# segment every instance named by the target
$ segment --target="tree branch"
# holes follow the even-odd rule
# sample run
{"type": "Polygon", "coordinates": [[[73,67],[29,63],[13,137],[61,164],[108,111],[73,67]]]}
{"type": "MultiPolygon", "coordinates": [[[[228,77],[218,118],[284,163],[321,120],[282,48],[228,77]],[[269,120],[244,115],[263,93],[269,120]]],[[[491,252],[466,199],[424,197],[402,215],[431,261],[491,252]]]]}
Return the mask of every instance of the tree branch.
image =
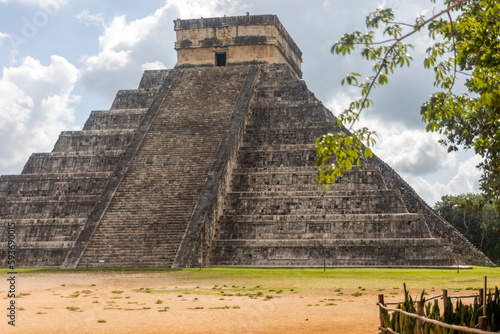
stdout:
{"type": "MultiPolygon", "coordinates": [[[[387,50],[381,64],[380,68],[375,75],[372,80],[370,84],[367,92],[360,106],[361,106],[358,115],[360,115],[364,108],[363,106],[368,101],[368,97],[383,69],[388,57],[393,51],[396,46],[403,40],[411,36],[417,32],[423,27],[440,16],[449,12],[467,2],[471,1],[473,0],[458,0],[451,6],[434,15],[430,18],[425,21],[421,24],[415,27],[413,31],[397,39],[395,39],[395,43],[387,50]]],[[[354,123],[350,126],[349,130],[352,130],[354,123]]]]}

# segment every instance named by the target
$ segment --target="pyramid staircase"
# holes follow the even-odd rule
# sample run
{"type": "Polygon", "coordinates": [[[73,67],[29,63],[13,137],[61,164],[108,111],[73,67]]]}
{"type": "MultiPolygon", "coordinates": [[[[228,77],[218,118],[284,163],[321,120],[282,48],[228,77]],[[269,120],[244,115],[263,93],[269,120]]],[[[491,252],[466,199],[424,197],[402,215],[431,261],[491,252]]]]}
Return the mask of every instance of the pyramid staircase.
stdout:
{"type": "Polygon", "coordinates": [[[119,267],[170,267],[173,263],[215,155],[248,71],[248,66],[235,66],[220,68],[188,68],[179,70],[127,171],[80,261],[78,266],[93,266],[100,261],[105,261],[106,266],[119,267]]]}
{"type": "Polygon", "coordinates": [[[316,156],[314,143],[317,137],[335,129],[335,122],[329,111],[310,93],[303,81],[296,81],[286,65],[265,65],[262,70],[254,94],[254,101],[251,107],[230,190],[227,199],[227,205],[221,218],[211,250],[210,265],[273,266],[398,266],[439,266],[455,264],[455,258],[444,240],[432,236],[421,214],[409,213],[398,189],[389,189],[384,182],[378,165],[367,162],[349,172],[327,190],[318,187],[314,179],[316,156]]]}
{"type": "Polygon", "coordinates": [[[336,128],[334,118],[285,64],[258,64],[253,63],[221,67],[189,66],[159,71],[146,71],[138,89],[119,91],[110,110],[92,112],[82,131],[62,132],[51,153],[32,154],[21,175],[0,176],[0,264],[7,265],[8,224],[15,223],[16,258],[17,266],[108,267],[189,267],[203,265],[258,266],[327,266],[428,267],[456,265],[457,257],[461,264],[493,265],[490,261],[453,228],[434,213],[393,170],[376,157],[351,170],[327,190],[317,186],[314,178],[316,157],[314,144],[317,137],[336,128]]]}

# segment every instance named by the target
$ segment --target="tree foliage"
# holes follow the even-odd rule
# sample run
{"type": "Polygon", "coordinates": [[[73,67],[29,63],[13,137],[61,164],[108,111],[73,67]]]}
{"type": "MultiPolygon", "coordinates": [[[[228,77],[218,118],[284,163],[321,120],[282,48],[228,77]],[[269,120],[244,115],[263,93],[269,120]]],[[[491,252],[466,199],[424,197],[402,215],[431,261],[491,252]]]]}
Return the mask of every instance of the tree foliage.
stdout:
{"type": "Polygon", "coordinates": [[[442,197],[440,201],[435,204],[434,208],[438,214],[444,218],[466,237],[471,243],[479,249],[495,263],[500,263],[500,214],[483,194],[474,194],[470,193],[456,196],[447,195],[442,197]]]}
{"type": "Polygon", "coordinates": [[[373,75],[362,81],[360,73],[352,72],[343,79],[341,84],[355,87],[360,90],[360,98],[351,102],[347,109],[338,116],[338,125],[342,130],[319,137],[316,144],[319,157],[317,161],[317,182],[327,185],[354,166],[360,164],[361,160],[372,156],[371,147],[376,143],[377,133],[366,128],[358,129],[354,127],[363,110],[372,106],[373,102],[369,97],[374,88],[388,84],[390,75],[401,68],[410,66],[413,60],[411,56],[413,45],[405,43],[409,36],[426,31],[433,44],[428,48],[423,67],[434,71],[436,92],[421,107],[420,113],[428,131],[441,133],[445,136],[440,142],[451,152],[461,147],[472,149],[484,159],[478,167],[482,171],[481,188],[485,195],[494,201],[499,210],[500,184],[500,4],[497,0],[444,0],[445,9],[429,18],[419,16],[410,24],[396,22],[392,8],[375,10],[366,17],[366,32],[345,33],[332,48],[332,53],[346,56],[359,49],[363,59],[372,62],[373,75]],[[465,76],[465,94],[458,94],[456,84],[458,76],[465,76]]]}

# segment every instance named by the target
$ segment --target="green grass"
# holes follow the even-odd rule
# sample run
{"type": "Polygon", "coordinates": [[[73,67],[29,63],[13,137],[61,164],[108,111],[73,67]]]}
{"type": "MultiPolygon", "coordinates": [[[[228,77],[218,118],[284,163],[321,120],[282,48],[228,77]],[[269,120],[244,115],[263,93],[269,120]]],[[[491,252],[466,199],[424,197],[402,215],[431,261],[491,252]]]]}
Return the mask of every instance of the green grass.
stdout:
{"type": "MultiPolygon", "coordinates": [[[[186,295],[191,294],[197,295],[218,293],[222,290],[227,294],[271,289],[288,293],[306,290],[341,287],[345,289],[357,290],[361,287],[367,291],[371,291],[396,287],[402,288],[402,283],[406,283],[409,289],[428,289],[432,288],[438,290],[446,288],[461,289],[476,289],[482,286],[483,277],[488,276],[488,287],[500,286],[500,268],[475,267],[471,270],[448,270],[426,269],[385,269],[363,268],[335,268],[327,269],[324,273],[323,268],[246,268],[216,267],[199,269],[131,268],[101,268],[87,269],[83,268],[64,270],[57,268],[18,268],[19,274],[41,273],[69,273],[77,275],[82,272],[141,272],[145,274],[152,273],[162,273],[170,278],[189,283],[194,288],[190,289],[183,289],[147,290],[147,293],[174,293],[186,295]],[[214,287],[213,293],[211,288],[198,288],[202,285],[214,287]]],[[[0,274],[6,274],[8,269],[0,269],[0,274]]]]}

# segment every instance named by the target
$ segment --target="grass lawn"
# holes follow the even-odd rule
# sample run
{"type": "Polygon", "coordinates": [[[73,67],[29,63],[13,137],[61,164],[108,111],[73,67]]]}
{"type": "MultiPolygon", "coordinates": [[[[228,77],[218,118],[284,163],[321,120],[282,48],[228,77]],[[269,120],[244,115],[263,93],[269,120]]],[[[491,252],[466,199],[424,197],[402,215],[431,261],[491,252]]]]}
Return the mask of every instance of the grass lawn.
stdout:
{"type": "MultiPolygon", "coordinates": [[[[200,269],[136,268],[109,268],[64,270],[57,268],[17,268],[17,273],[21,274],[50,273],[69,273],[77,275],[82,272],[123,272],[123,274],[135,272],[159,274],[185,281],[191,284],[237,285],[274,287],[280,289],[286,289],[295,288],[303,290],[331,288],[357,289],[361,287],[372,290],[400,288],[404,282],[409,289],[443,289],[448,288],[457,290],[474,289],[482,287],[484,276],[488,276],[488,287],[500,286],[500,268],[475,267],[458,271],[454,270],[428,269],[388,269],[366,268],[327,268],[325,272],[322,268],[256,268],[211,267],[200,269]]],[[[8,269],[0,269],[0,274],[7,274],[8,269]]]]}

